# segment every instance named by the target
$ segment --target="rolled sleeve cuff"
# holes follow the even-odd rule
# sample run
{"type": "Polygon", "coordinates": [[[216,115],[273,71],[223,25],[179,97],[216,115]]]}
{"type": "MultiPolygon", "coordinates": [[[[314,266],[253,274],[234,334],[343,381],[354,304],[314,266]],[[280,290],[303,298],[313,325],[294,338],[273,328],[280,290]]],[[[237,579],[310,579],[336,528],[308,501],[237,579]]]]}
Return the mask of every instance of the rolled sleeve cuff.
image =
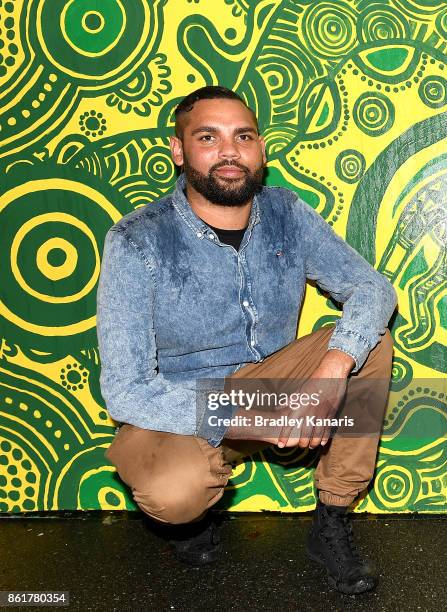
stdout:
{"type": "Polygon", "coordinates": [[[216,447],[220,445],[230,425],[225,423],[226,420],[230,420],[238,410],[238,406],[231,404],[229,405],[221,405],[216,409],[211,410],[208,406],[204,411],[202,418],[198,426],[196,435],[206,440],[211,446],[216,447]]]}
{"type": "Polygon", "coordinates": [[[367,357],[372,348],[367,340],[360,333],[349,330],[340,330],[342,329],[334,331],[328,345],[328,350],[335,349],[344,352],[353,358],[355,362],[355,366],[352,371],[353,374],[360,369],[366,360],[367,357]]]}

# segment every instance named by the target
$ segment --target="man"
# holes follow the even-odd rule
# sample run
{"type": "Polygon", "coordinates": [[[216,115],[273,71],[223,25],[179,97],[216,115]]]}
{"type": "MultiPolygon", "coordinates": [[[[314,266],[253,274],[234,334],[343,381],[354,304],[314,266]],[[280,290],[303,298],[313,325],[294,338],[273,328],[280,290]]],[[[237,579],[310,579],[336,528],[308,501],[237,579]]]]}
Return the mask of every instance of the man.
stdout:
{"type": "MultiPolygon", "coordinates": [[[[266,156],[255,115],[235,93],[222,87],[204,87],[187,96],[176,108],[176,135],[171,138],[172,159],[183,170],[174,193],[124,216],[106,235],[98,295],[97,328],[102,367],[101,390],[111,417],[123,424],[105,455],[114,463],[122,480],[128,484],[139,507],[156,521],[169,525],[178,559],[197,565],[216,560],[220,547],[213,518],[206,511],[222,497],[234,461],[258,449],[274,445],[322,449],[315,478],[319,499],[308,543],[308,554],[327,569],[330,584],[344,593],[359,593],[374,588],[377,580],[361,560],[353,544],[347,508],[373,477],[379,434],[331,437],[329,426],[295,426],[288,421],[276,428],[239,426],[234,420],[212,419],[200,407],[198,381],[211,378],[234,382],[284,379],[295,385],[301,379],[309,392],[328,382],[328,390],[316,413],[319,417],[334,417],[342,404],[361,405],[365,415],[378,410],[383,419],[392,357],[392,341],[386,326],[397,301],[391,284],[331,230],[327,222],[288,189],[262,187],[266,156]],[[313,280],[343,306],[343,314],[336,326],[329,326],[296,341],[296,329],[306,278],[313,280]],[[385,391],[361,393],[350,383],[374,379],[387,382],[385,391]]],[[[244,405],[221,402],[219,414],[230,417],[247,413],[244,405]]],[[[287,415],[292,414],[290,404],[274,408],[287,415]]],[[[309,408],[301,406],[301,414],[310,416],[309,408]]]]}

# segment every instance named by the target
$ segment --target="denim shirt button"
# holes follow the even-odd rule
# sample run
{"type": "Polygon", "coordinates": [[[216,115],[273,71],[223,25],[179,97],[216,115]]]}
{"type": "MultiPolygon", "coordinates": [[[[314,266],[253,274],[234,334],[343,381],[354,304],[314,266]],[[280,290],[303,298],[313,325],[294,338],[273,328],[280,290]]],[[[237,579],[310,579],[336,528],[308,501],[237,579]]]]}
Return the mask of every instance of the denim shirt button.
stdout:
{"type": "Polygon", "coordinates": [[[197,237],[201,238],[202,236],[202,232],[197,232],[196,235],[197,237]]]}
{"type": "Polygon", "coordinates": [[[211,239],[209,240],[214,240],[215,236],[212,234],[210,234],[209,238],[211,239]]]}
{"type": "Polygon", "coordinates": [[[243,301],[243,306],[247,307],[249,306],[249,302],[246,300],[243,301]]]}
{"type": "Polygon", "coordinates": [[[250,344],[252,345],[250,346],[255,346],[255,342],[253,339],[250,344]]]}

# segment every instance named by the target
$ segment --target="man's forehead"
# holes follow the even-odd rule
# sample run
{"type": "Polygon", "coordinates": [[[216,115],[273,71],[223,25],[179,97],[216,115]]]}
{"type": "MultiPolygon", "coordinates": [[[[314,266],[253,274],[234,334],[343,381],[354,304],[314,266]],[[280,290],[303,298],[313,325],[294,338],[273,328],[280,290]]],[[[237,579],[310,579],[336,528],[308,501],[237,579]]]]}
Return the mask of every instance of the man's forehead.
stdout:
{"type": "Polygon", "coordinates": [[[257,129],[256,121],[252,112],[241,102],[237,100],[227,99],[209,99],[196,101],[193,108],[189,111],[181,114],[179,118],[183,130],[191,131],[200,125],[226,129],[231,128],[236,129],[242,126],[250,126],[257,129]]]}

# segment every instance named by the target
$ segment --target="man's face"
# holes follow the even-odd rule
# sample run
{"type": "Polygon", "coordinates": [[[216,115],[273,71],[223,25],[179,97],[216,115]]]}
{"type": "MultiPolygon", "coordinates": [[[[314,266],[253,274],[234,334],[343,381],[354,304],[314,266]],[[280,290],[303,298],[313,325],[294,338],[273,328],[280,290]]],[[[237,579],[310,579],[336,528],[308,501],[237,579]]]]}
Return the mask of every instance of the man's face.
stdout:
{"type": "Polygon", "coordinates": [[[223,99],[212,99],[196,101],[192,110],[182,115],[182,138],[171,137],[171,149],[174,162],[178,165],[183,166],[187,182],[192,188],[212,203],[225,206],[243,206],[261,189],[264,167],[266,161],[264,140],[258,134],[255,120],[251,112],[239,100],[223,99]]]}

